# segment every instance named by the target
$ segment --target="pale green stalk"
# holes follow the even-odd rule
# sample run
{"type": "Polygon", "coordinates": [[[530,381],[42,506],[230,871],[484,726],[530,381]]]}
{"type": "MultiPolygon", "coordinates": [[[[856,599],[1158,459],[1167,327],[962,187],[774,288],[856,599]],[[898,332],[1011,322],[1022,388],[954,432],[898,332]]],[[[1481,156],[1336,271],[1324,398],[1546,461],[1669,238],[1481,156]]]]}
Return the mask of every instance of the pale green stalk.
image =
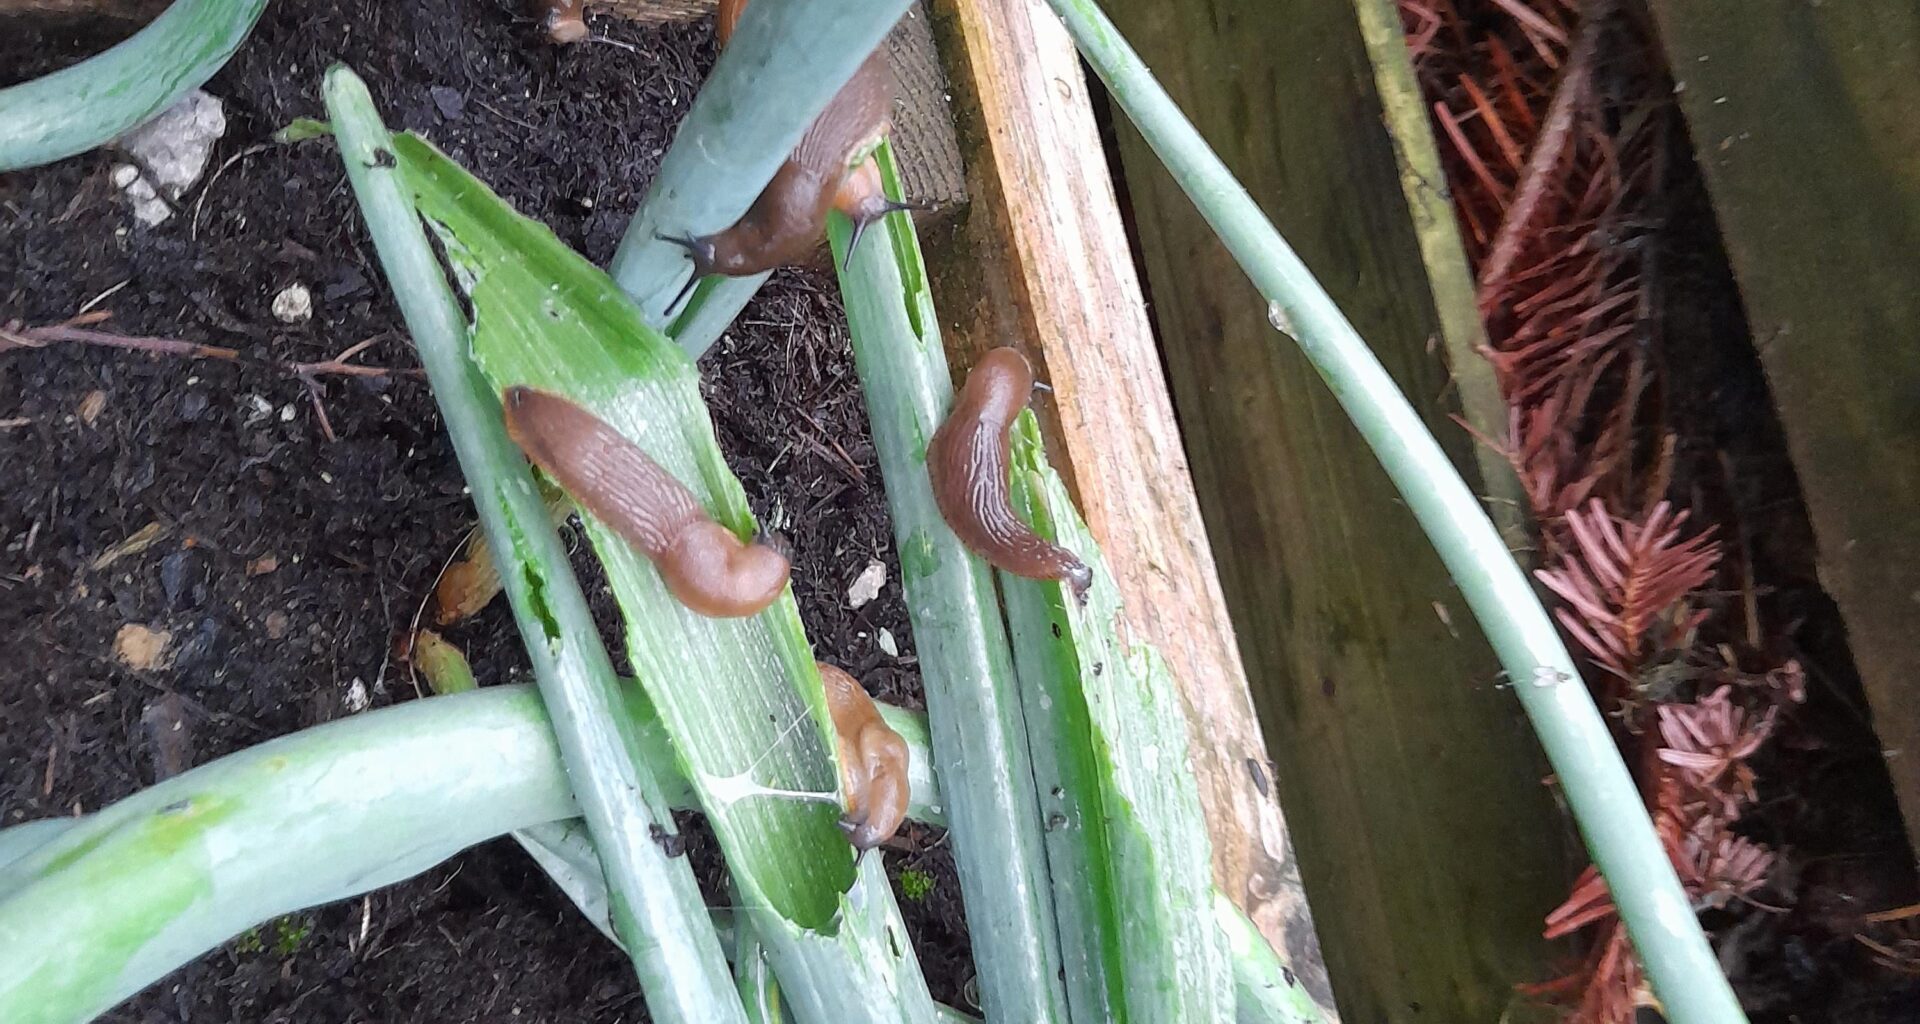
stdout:
{"type": "MultiPolygon", "coordinates": [[[[842,275],[842,291],[892,518],[929,714],[934,760],[940,776],[968,920],[982,1006],[989,1020],[1040,1024],[1068,1019],[1061,947],[1049,895],[1048,864],[1020,694],[990,570],[962,546],[938,513],[924,463],[926,446],[954,397],[911,219],[897,213],[874,226],[842,275]]],[[[830,232],[837,264],[844,263],[849,224],[837,214],[830,232]]],[[[884,145],[876,155],[891,188],[898,189],[889,152],[884,145]]]]}
{"type": "Polygon", "coordinates": [[[1437,549],[1495,648],[1542,743],[1591,852],[1672,1024],[1731,1024],[1745,1020],[1600,714],[1547,614],[1486,513],[1380,363],[1316,280],[1092,0],[1049,0],[1110,92],[1266,298],[1275,328],[1297,341],[1365,437],[1437,549]]]}
{"type": "MultiPolygon", "coordinates": [[[[584,522],[626,624],[627,653],[638,682],[667,732],[727,857],[745,911],[768,950],[795,1018],[810,1024],[928,1020],[933,1010],[885,881],[854,872],[853,853],[836,824],[841,802],[831,727],[813,657],[789,592],[754,617],[723,619],[698,615],[672,596],[651,561],[590,515],[584,522]]],[[[418,138],[406,134],[392,139],[395,158],[469,300],[473,357],[496,391],[520,384],[562,394],[591,410],[689,488],[715,519],[746,539],[755,528],[743,492],[718,448],[693,365],[684,353],[647,324],[637,308],[607,276],[558,241],[546,227],[520,216],[469,174],[418,138]]]]}
{"type": "MultiPolygon", "coordinates": [[[[745,213],[813,121],[882,41],[910,4],[910,0],[785,0],[750,4],[688,112],[612,262],[609,273],[638,304],[647,323],[665,329],[673,300],[688,280],[691,264],[684,249],[655,236],[708,235],[729,227],[745,213]]],[[[734,286],[708,298],[714,307],[701,319],[705,326],[682,342],[695,357],[705,350],[758,286],[758,281],[734,286]]]]}
{"type": "MultiPolygon", "coordinates": [[[[86,817],[42,819],[0,830],[0,850],[17,851],[0,869],[0,1021],[76,1021],[90,1018],[244,930],[293,911],[350,898],[425,870],[472,844],[512,832],[601,932],[612,939],[603,874],[575,803],[546,709],[530,686],[502,686],[384,708],[280,737],[193,769],[86,817]],[[185,902],[175,897],[182,887],[205,897],[185,902]],[[80,913],[50,913],[50,908],[72,906],[80,913]]],[[[665,782],[676,808],[693,809],[693,791],[678,776],[674,753],[643,700],[634,700],[629,711],[642,730],[646,761],[665,782]]],[[[1283,989],[1283,973],[1254,950],[1236,958],[1236,984],[1242,991],[1283,989]]],[[[915,763],[928,761],[920,715],[882,704],[881,713],[907,740],[915,763]]],[[[930,777],[915,775],[909,816],[938,826],[940,797],[930,777]]],[[[1255,931],[1225,897],[1216,897],[1216,912],[1237,954],[1255,931]]],[[[719,941],[731,949],[735,915],[713,910],[719,941]]],[[[1244,999],[1240,1021],[1303,1024],[1284,1017],[1248,1016],[1244,999]]],[[[966,1019],[939,1007],[940,1019],[966,1019]]]]}
{"type": "MultiPolygon", "coordinates": [[[[1225,1020],[1233,1014],[1234,989],[1224,937],[1210,917],[1213,895],[1211,846],[1191,765],[1187,721],[1171,672],[1152,646],[1132,641],[1111,574],[1057,474],[1047,465],[1034,414],[1026,410],[1012,428],[1011,496],[1016,509],[1040,536],[1073,551],[1092,571],[1092,585],[1079,601],[1063,583],[1000,574],[1028,716],[1036,774],[1049,815],[1048,848],[1064,949],[1104,974],[1103,1004],[1090,1014],[1074,1006],[1078,1020],[1144,1022],[1225,1020]]],[[[1293,992],[1307,1009],[1315,1005],[1297,985],[1293,992]]]]}
{"type": "Polygon", "coordinates": [[[674,826],[662,788],[647,764],[638,728],[625,710],[620,685],[524,458],[507,438],[496,395],[476,371],[467,353],[468,326],[430,247],[393,154],[394,141],[381,123],[363,83],[348,69],[338,65],[326,74],[324,92],[343,162],[444,417],[518,622],[587,822],[611,883],[612,922],[624,941],[655,1020],[744,1024],[744,1016],[687,860],[668,856],[651,834],[674,826]]]}
{"type": "Polygon", "coordinates": [[[0,90],[0,172],[34,167],[76,155],[113,140],[161,112],[213,76],[245,40],[268,0],[178,0],[130,39],[71,67],[0,90]]]}
{"type": "Polygon", "coordinates": [[[676,318],[668,333],[694,359],[700,358],[716,343],[763,284],[771,276],[769,272],[742,278],[715,276],[706,279],[676,318]]]}
{"type": "Polygon", "coordinates": [[[51,818],[26,822],[0,830],[0,898],[7,893],[6,882],[10,866],[59,835],[72,824],[73,819],[51,818]]]}
{"type": "Polygon", "coordinates": [[[398,882],[505,830],[577,814],[541,702],[529,689],[504,687],[452,697],[437,697],[335,722],[259,745],[181,774],[79,820],[0,872],[0,1019],[12,1024],[72,1024],[92,1018],[227,938],[281,914],[398,882]]]}

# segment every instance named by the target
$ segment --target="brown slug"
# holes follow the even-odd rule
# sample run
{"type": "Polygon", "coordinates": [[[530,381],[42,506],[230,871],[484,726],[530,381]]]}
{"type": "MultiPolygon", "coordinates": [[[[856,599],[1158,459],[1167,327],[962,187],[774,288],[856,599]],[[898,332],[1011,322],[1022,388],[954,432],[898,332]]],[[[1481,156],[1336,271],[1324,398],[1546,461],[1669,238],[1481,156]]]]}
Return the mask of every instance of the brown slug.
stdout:
{"type": "Polygon", "coordinates": [[[835,731],[848,812],[840,820],[853,846],[862,851],[878,846],[895,833],[907,815],[910,791],[908,746],[887,724],[860,683],[843,670],[823,662],[817,664],[835,731]]]}
{"type": "Polygon", "coordinates": [[[562,396],[516,385],[506,390],[504,401],[507,432],[528,458],[574,499],[578,505],[646,555],[654,563],[673,595],[693,612],[710,617],[742,617],[756,614],[772,603],[786,587],[790,570],[787,558],[764,543],[745,544],[728,529],[710,518],[692,493],[636,445],[587,410],[562,396]]]}
{"type": "Polygon", "coordinates": [[[1091,570],[1075,554],[1038,536],[1013,511],[1009,495],[1010,450],[1009,429],[1036,386],[1030,364],[1018,350],[1004,346],[988,352],[971,371],[947,418],[936,431],[926,451],[926,462],[938,508],[948,524],[964,545],[996,567],[1027,578],[1063,580],[1083,602],[1092,578],[1091,570]]]}
{"type": "Polygon", "coordinates": [[[585,0],[540,0],[535,6],[540,18],[540,22],[552,42],[562,44],[577,42],[588,36],[588,27],[584,19],[585,11],[585,0]]]}
{"type": "MultiPolygon", "coordinates": [[[[656,236],[687,248],[694,262],[694,280],[712,274],[742,277],[804,262],[821,242],[830,210],[837,206],[855,222],[848,256],[868,225],[887,213],[919,206],[888,200],[881,190],[877,168],[864,178],[849,165],[853,155],[876,145],[889,129],[896,81],[883,51],[874,51],[816,119],[745,215],[731,227],[710,236],[656,236]],[[853,177],[861,177],[850,193],[846,186],[853,177]]],[[[723,0],[717,11],[717,34],[723,46],[728,41],[748,0],[723,0]]]]}

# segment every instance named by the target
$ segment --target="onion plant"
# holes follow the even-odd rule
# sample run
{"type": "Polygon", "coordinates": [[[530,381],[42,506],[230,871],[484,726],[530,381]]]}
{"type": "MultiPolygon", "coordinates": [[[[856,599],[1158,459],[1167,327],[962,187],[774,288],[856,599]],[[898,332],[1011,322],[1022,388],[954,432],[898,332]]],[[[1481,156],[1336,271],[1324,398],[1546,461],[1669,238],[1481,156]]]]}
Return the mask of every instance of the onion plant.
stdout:
{"type": "Polygon", "coordinates": [[[248,35],[268,0],[179,0],[131,38],[76,65],[0,91],[0,172],[38,166],[82,153],[110,141],[150,119],[205,82],[224,65],[248,35]]]}
{"type": "MultiPolygon", "coordinates": [[[[924,447],[955,398],[912,219],[896,213],[869,231],[865,244],[847,258],[848,224],[836,214],[831,231],[852,338],[894,525],[932,727],[932,753],[940,774],[970,921],[1015,922],[1013,930],[982,936],[975,925],[974,955],[988,1020],[1058,1020],[1058,992],[1036,968],[1062,982],[1068,1019],[1079,1021],[1227,1020],[1234,1016],[1235,995],[1226,937],[1208,914],[1214,897],[1210,851],[1172,679],[1152,648],[1121,640],[1124,624],[1117,593],[1095,546],[1040,449],[1030,413],[1022,417],[1013,483],[1036,531],[1080,554],[1095,574],[1089,602],[1082,606],[1057,584],[999,575],[1005,610],[994,594],[994,573],[955,539],[934,503],[924,447]]],[[[1317,1021],[1318,1011],[1304,990],[1277,969],[1258,989],[1271,1019],[1317,1021]]],[[[890,195],[900,194],[889,146],[874,153],[890,195]]]]}
{"type": "MultiPolygon", "coordinates": [[[[653,837],[672,830],[672,820],[659,781],[642,758],[640,731],[623,711],[620,685],[527,465],[507,437],[496,395],[469,358],[468,345],[481,327],[464,314],[424,233],[411,190],[425,175],[401,170],[395,158],[396,141],[383,127],[363,83],[345,67],[335,67],[326,74],[324,90],[343,162],[434,389],[492,549],[507,569],[501,575],[609,878],[615,930],[623,937],[654,1014],[669,1021],[745,1022],[716,937],[707,926],[698,888],[687,862],[671,856],[653,837]]],[[[468,293],[473,309],[503,290],[491,285],[468,293]]],[[[517,336],[523,344],[540,342],[537,333],[517,336]]]]}
{"type": "MultiPolygon", "coordinates": [[[[845,253],[851,225],[835,213],[830,231],[842,283],[856,367],[861,377],[891,516],[930,720],[934,761],[947,786],[945,797],[984,1011],[989,1019],[1041,1023],[1067,1020],[1068,973],[1078,979],[1080,966],[1061,961],[1061,940],[1051,906],[1042,813],[1028,750],[1029,733],[1002,615],[988,566],[961,545],[938,512],[924,462],[926,444],[954,401],[948,368],[911,220],[897,213],[874,226],[850,262],[845,253]]],[[[886,146],[876,153],[886,179],[894,178],[886,146]]]]}
{"type": "MultiPolygon", "coordinates": [[[[725,852],[749,922],[764,942],[798,1018],[805,1021],[925,1020],[932,1008],[877,858],[857,872],[853,852],[838,829],[839,779],[820,681],[790,593],[751,619],[713,619],[689,611],[669,591],[650,562],[590,517],[586,527],[626,621],[627,655],[725,852]]],[[[408,185],[417,211],[431,225],[472,310],[465,339],[491,394],[517,384],[565,394],[632,439],[698,496],[717,520],[743,535],[753,528],[745,497],[719,451],[689,358],[652,328],[607,276],[558,241],[545,227],[519,216],[482,184],[422,140],[405,134],[391,139],[393,169],[408,185]]],[[[589,831],[605,856],[607,838],[588,815],[589,831]]],[[[646,940],[617,927],[630,950],[646,940]]]]}
{"type": "MultiPolygon", "coordinates": [[[[599,858],[586,834],[547,711],[532,687],[499,686],[400,704],[309,728],[212,761],[84,817],[38,820],[0,830],[0,949],[0,1021],[73,1022],[89,1018],[231,937],[283,914],[356,896],[427,870],[471,844],[511,832],[602,932],[615,942],[599,858]],[[183,889],[197,895],[184,903],[173,896],[183,889]]],[[[1242,1024],[1303,1024],[1307,1021],[1247,996],[1287,991],[1286,974],[1246,917],[1216,894],[1213,913],[1232,951],[1242,1024]]],[[[628,713],[638,728],[645,761],[661,779],[675,809],[697,807],[665,733],[636,687],[628,689],[628,713]]],[[[938,783],[929,773],[914,773],[909,816],[929,824],[943,824],[938,783]]],[[[883,704],[880,713],[908,740],[915,764],[928,763],[923,716],[883,704]]],[[[731,910],[710,911],[720,941],[731,952],[740,939],[731,910]]],[[[965,1017],[942,1006],[936,1018],[955,1022],[965,1017]]]]}
{"type": "Polygon", "coordinates": [[[1321,373],[1430,537],[1495,649],[1538,735],[1590,851],[1643,961],[1667,1019],[1676,1024],[1734,1024],[1745,1019],[1603,720],[1555,627],[1485,511],[1373,353],[1246,191],[1232,176],[1093,0],[1049,0],[1093,69],[1265,298],[1276,332],[1292,339],[1321,373]]]}
{"type": "MultiPolygon", "coordinates": [[[[504,434],[497,394],[515,384],[563,393],[645,448],[726,526],[745,534],[753,517],[716,444],[692,362],[758,286],[758,279],[707,281],[669,324],[687,270],[684,252],[658,235],[720,230],[744,212],[809,123],[906,8],[908,0],[796,0],[752,5],[681,130],[607,276],[417,136],[388,134],[351,71],[329,71],[325,93],[342,158],[448,424],[540,684],[435,697],[287,736],[176,777],[84,819],[0,830],[0,1019],[36,1022],[83,1020],[252,923],[411,876],[476,841],[511,833],[598,926],[629,952],[655,1020],[851,1022],[957,1019],[930,1000],[877,855],[856,858],[835,826],[841,795],[832,730],[815,664],[790,593],[751,619],[706,619],[679,605],[648,562],[590,516],[585,527],[622,611],[634,680],[617,678],[525,462],[504,434]],[[738,911],[715,914],[703,905],[686,863],[659,843],[677,806],[703,810],[727,858],[738,911]]],[[[1042,582],[996,577],[944,527],[926,476],[923,449],[953,396],[913,226],[894,215],[847,261],[848,224],[836,214],[831,233],[897,537],[931,717],[886,713],[914,750],[915,815],[951,828],[989,1021],[1318,1021],[1314,1005],[1246,920],[1215,891],[1179,706],[1163,663],[1127,634],[1112,583],[1026,417],[1019,426],[1013,491],[1034,529],[1073,548],[1096,572],[1087,605],[1042,582]]],[[[1604,728],[1552,626],[1484,514],[1362,341],[1090,0],[1050,0],[1102,77],[1271,302],[1274,322],[1306,349],[1421,518],[1502,655],[1674,1024],[1721,1024],[1741,1019],[1604,728]]],[[[159,22],[76,72],[0,92],[0,169],[51,160],[116,134],[210,74],[244,35],[265,0],[181,0],[159,22]],[[73,126],[75,103],[112,115],[73,126]],[[187,54],[157,71],[156,48],[187,54]]],[[[881,146],[883,179],[898,192],[889,152],[881,146]]]]}

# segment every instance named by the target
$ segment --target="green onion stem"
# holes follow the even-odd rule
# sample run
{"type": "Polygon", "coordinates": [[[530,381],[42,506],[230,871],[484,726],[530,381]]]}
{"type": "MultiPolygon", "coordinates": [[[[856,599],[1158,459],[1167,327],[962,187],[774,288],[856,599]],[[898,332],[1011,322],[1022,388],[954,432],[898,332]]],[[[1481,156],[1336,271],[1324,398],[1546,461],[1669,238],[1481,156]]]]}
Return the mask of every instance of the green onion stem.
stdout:
{"type": "MultiPolygon", "coordinates": [[[[982,1006],[988,1019],[1038,1024],[1069,1019],[1060,938],[1052,906],[1044,834],[1020,691],[990,569],[958,541],[937,510],[925,464],[925,447],[953,401],[952,387],[914,230],[905,214],[890,215],[867,233],[868,241],[846,262],[849,223],[836,213],[830,231],[836,265],[846,265],[841,280],[856,366],[861,378],[889,504],[929,712],[933,759],[945,786],[944,797],[969,925],[982,1006]]],[[[875,156],[897,195],[890,149],[883,145],[875,156]]]]}
{"type": "MultiPolygon", "coordinates": [[[[86,1021],[244,930],[293,911],[350,898],[421,873],[468,847],[511,832],[609,939],[604,874],[583,826],[547,711],[534,688],[508,685],[403,703],[282,736],[194,768],[83,817],[39,819],[0,830],[0,966],[0,1021],[49,1024],[86,1021]]],[[[693,791],[679,775],[671,745],[643,700],[634,700],[629,713],[643,728],[645,759],[668,785],[675,808],[693,808],[693,791]]],[[[1278,962],[1255,951],[1236,958],[1236,984],[1242,989],[1283,989],[1278,962]]],[[[915,762],[927,761],[924,716],[882,704],[881,713],[909,742],[915,762]]],[[[910,816],[941,825],[939,792],[932,777],[915,774],[910,816]]],[[[1221,895],[1214,906],[1236,952],[1253,926],[1221,895]]],[[[715,909],[718,941],[730,946],[734,915],[715,909]]],[[[1305,1024],[1282,1016],[1248,1016],[1243,1000],[1242,1024],[1305,1024]]],[[[942,1020],[965,1020],[944,1008],[935,1008],[942,1020]]]]}
{"type": "Polygon", "coordinates": [[[630,955],[655,1020],[744,1024],[745,1017],[687,861],[669,856],[651,836],[653,829],[673,827],[663,789],[646,762],[638,729],[625,711],[620,685],[526,462],[507,436],[497,399],[467,356],[468,325],[425,234],[393,155],[392,142],[361,80],[342,65],[327,72],[324,92],[344,164],[440,406],[489,543],[502,566],[517,567],[502,576],[586,819],[611,883],[612,920],[630,955]]]}
{"type": "Polygon", "coordinates": [[[88,151],[138,127],[214,76],[247,37],[268,0],[178,0],[133,37],[80,63],[0,91],[0,172],[36,167],[88,151]]]}

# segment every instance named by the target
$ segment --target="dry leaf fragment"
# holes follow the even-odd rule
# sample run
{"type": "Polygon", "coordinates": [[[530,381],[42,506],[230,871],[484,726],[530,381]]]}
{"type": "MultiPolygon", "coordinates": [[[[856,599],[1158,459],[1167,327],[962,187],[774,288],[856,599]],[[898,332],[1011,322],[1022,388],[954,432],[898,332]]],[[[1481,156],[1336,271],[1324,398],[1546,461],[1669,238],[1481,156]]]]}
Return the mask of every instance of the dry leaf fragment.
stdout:
{"type": "Polygon", "coordinates": [[[165,668],[171,662],[171,634],[163,630],[156,630],[140,624],[128,624],[121,627],[114,640],[113,647],[115,657],[128,667],[137,671],[151,671],[165,668]]]}
{"type": "Polygon", "coordinates": [[[95,389],[89,392],[83,397],[77,409],[77,413],[82,423],[88,427],[92,427],[107,405],[107,394],[102,390],[95,389]]]}

